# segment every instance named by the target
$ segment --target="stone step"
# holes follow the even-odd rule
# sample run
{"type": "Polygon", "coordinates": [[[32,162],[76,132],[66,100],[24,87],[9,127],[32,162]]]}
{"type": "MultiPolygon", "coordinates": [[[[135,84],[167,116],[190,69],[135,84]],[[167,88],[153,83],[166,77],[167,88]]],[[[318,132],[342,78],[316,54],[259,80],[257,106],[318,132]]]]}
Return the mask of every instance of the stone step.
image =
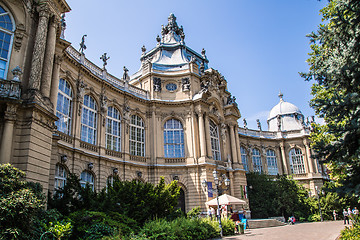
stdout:
{"type": "Polygon", "coordinates": [[[250,229],[261,228],[273,227],[282,226],[286,225],[286,224],[278,220],[274,219],[248,219],[248,224],[250,229]]]}

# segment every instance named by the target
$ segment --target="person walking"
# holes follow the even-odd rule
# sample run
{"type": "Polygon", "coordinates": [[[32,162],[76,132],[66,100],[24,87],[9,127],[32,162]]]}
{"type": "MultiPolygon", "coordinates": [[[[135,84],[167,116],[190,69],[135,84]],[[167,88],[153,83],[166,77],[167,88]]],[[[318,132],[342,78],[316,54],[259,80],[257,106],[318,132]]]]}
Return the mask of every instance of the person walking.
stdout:
{"type": "Polygon", "coordinates": [[[349,224],[349,214],[347,210],[345,209],[343,209],[344,223],[345,226],[347,220],[347,224],[349,224]]]}
{"type": "Polygon", "coordinates": [[[333,210],[333,213],[334,221],[338,220],[336,219],[337,215],[336,210],[333,210]]]}

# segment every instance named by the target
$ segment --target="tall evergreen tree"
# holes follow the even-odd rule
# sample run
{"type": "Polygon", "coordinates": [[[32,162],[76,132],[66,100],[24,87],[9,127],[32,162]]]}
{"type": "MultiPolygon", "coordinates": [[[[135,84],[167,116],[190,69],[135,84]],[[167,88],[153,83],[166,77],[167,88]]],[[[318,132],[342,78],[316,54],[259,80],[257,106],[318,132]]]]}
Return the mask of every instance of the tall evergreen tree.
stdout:
{"type": "Polygon", "coordinates": [[[315,125],[311,138],[313,142],[313,146],[318,158],[330,163],[331,169],[333,173],[337,173],[343,190],[348,193],[360,193],[360,165],[359,161],[360,153],[360,44],[360,0],[330,0],[327,6],[321,10],[323,23],[319,25],[318,30],[308,35],[310,39],[312,52],[309,54],[310,58],[306,61],[310,64],[310,69],[308,73],[299,73],[307,80],[315,80],[312,89],[313,98],[310,103],[317,115],[325,120],[325,125],[315,125]]]}

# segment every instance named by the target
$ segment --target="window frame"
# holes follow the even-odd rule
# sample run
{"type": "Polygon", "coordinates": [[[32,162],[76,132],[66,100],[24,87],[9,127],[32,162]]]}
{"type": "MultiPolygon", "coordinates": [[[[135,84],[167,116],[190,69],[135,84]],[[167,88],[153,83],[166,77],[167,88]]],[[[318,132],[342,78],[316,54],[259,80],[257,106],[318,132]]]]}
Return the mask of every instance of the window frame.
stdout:
{"type": "Polygon", "coordinates": [[[167,158],[184,158],[185,156],[184,141],[184,131],[182,122],[180,120],[173,118],[171,118],[164,123],[164,129],[163,133],[164,139],[164,157],[167,158]],[[170,139],[174,140],[171,142],[167,141],[170,139]],[[177,155],[177,148],[179,151],[179,155],[177,155]],[[179,128],[176,128],[176,124],[178,124],[179,128]],[[179,133],[177,138],[177,133],[179,133]],[[171,126],[169,125],[172,124],[171,126]],[[167,127],[172,127],[170,128],[167,127]],[[175,140],[180,140],[178,141],[175,140]]]}
{"type": "MultiPolygon", "coordinates": [[[[98,115],[97,110],[98,108],[96,100],[90,95],[85,95],[84,98],[84,102],[82,106],[81,123],[81,141],[86,142],[90,144],[96,145],[97,141],[97,133],[98,115]],[[93,113],[93,127],[88,124],[84,123],[84,116],[85,112],[93,113]],[[90,105],[92,99],[94,103],[94,108],[90,108],[92,107],[85,104],[86,103],[85,98],[89,97],[88,98],[90,99],[88,101],[90,105]],[[89,130],[92,130],[92,134],[93,140],[92,142],[90,137],[89,139],[89,130]],[[86,133],[86,136],[84,136],[84,133],[86,133]]],[[[87,117],[86,121],[89,122],[90,118],[90,114],[87,113],[87,117]]]]}
{"type": "Polygon", "coordinates": [[[4,61],[5,63],[4,74],[3,78],[0,74],[0,79],[7,79],[8,72],[9,68],[12,51],[13,46],[14,36],[16,25],[15,21],[10,11],[6,6],[2,5],[0,5],[0,7],[6,12],[2,14],[0,12],[0,16],[3,15],[8,15],[10,19],[12,24],[12,28],[11,30],[4,28],[0,26],[0,31],[5,33],[6,34],[10,35],[9,46],[7,57],[6,59],[2,58],[0,54],[0,61],[4,61]]]}
{"type": "Polygon", "coordinates": [[[240,146],[240,148],[241,160],[244,167],[244,170],[247,172],[249,172],[248,159],[248,157],[246,149],[244,147],[240,146]]]}
{"type": "Polygon", "coordinates": [[[88,183],[89,185],[94,192],[95,180],[95,175],[91,172],[87,170],[85,170],[81,172],[80,177],[80,183],[81,187],[85,188],[88,183]],[[83,178],[83,174],[86,174],[87,177],[90,176],[92,177],[92,182],[86,180],[90,180],[88,179],[84,180],[83,178]]]}
{"type": "Polygon", "coordinates": [[[291,174],[302,174],[306,173],[304,158],[304,156],[301,149],[299,148],[293,147],[295,148],[290,149],[289,154],[289,158],[290,164],[291,174]],[[295,164],[294,162],[295,159],[295,164]]]}
{"type": "Polygon", "coordinates": [[[271,149],[267,149],[266,153],[266,157],[268,169],[268,174],[271,175],[278,175],[278,168],[276,155],[275,151],[271,149]],[[271,166],[273,167],[268,167],[271,166]],[[270,163],[272,164],[269,164],[270,163]]]}
{"type": "Polygon", "coordinates": [[[262,173],[263,171],[263,165],[262,163],[260,150],[257,148],[252,148],[252,155],[253,171],[255,172],[262,173]],[[256,151],[259,154],[255,154],[256,151]]]}
{"type": "Polygon", "coordinates": [[[212,155],[214,160],[221,160],[221,152],[220,145],[219,132],[219,128],[218,126],[213,120],[209,119],[209,125],[210,139],[212,155]]]}
{"type": "Polygon", "coordinates": [[[67,169],[64,165],[60,164],[56,164],[55,166],[54,183],[54,190],[57,190],[61,189],[66,185],[68,173],[67,169]],[[58,175],[60,167],[61,169],[62,167],[62,177],[59,173],[58,175]],[[63,184],[58,184],[60,182],[63,184]]]}
{"type": "MultiPolygon", "coordinates": [[[[68,135],[71,135],[72,125],[73,97],[72,98],[73,93],[73,89],[71,85],[66,79],[60,78],[59,82],[58,91],[58,95],[56,109],[56,115],[59,119],[56,122],[56,127],[57,125],[59,131],[64,133],[68,135]],[[67,115],[62,111],[58,110],[59,101],[61,101],[58,99],[62,99],[63,98],[69,101],[68,108],[68,110],[67,108],[69,114],[67,115]],[[62,131],[64,130],[60,127],[62,126],[57,123],[63,119],[68,118],[68,121],[66,131],[62,131]],[[60,86],[62,81],[65,83],[64,86],[69,86],[68,90],[69,88],[70,95],[66,94],[65,92],[60,89],[60,86]],[[61,98],[58,97],[61,96],[61,98]]],[[[64,101],[60,104],[63,106],[65,101],[64,101]]]]}
{"type": "Polygon", "coordinates": [[[143,119],[139,116],[135,114],[131,116],[130,121],[129,128],[130,126],[129,143],[129,151],[131,155],[145,157],[145,136],[146,138],[145,131],[145,125],[143,119]],[[140,124],[138,126],[137,122],[138,123],[140,124]]]}
{"type": "Polygon", "coordinates": [[[105,135],[105,147],[110,150],[115,151],[121,152],[121,128],[122,126],[121,121],[121,117],[120,112],[117,108],[113,106],[109,106],[107,112],[106,120],[105,135]],[[110,109],[113,109],[113,114],[117,113],[118,118],[115,118],[114,115],[110,116],[109,115],[110,109]],[[118,131],[117,135],[113,133],[115,123],[116,124],[117,124],[118,131]],[[111,131],[109,134],[109,122],[111,127],[111,131]],[[115,138],[118,142],[115,146],[115,142],[114,144],[115,138]],[[109,141],[111,145],[109,147],[109,141]]]}

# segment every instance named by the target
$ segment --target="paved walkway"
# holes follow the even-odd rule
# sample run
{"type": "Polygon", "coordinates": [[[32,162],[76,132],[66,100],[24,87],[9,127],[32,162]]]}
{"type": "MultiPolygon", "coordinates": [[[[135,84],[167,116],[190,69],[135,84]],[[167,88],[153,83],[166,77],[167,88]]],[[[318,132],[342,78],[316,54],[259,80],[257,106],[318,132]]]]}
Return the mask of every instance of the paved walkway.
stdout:
{"type": "Polygon", "coordinates": [[[326,222],[300,223],[293,225],[287,225],[278,227],[274,227],[255,229],[245,230],[245,235],[238,235],[229,237],[225,237],[222,239],[233,240],[290,240],[334,240],[340,235],[340,231],[345,228],[344,227],[343,221],[328,221],[326,222]]]}

